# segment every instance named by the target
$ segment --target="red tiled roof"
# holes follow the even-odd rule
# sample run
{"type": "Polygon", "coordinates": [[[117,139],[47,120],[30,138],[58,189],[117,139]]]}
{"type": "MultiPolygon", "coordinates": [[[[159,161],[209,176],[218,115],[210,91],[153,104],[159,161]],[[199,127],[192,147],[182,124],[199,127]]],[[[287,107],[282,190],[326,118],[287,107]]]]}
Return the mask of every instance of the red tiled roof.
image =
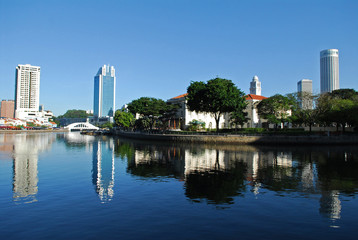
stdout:
{"type": "Polygon", "coordinates": [[[187,93],[180,95],[173,98],[170,99],[179,99],[187,96],[189,94],[187,93]]]}
{"type": "MultiPolygon", "coordinates": [[[[250,94],[249,94],[245,96],[246,100],[261,100],[266,99],[268,98],[260,95],[250,94]]],[[[187,93],[181,95],[171,98],[172,99],[179,99],[187,96],[189,94],[187,93]]]]}
{"type": "Polygon", "coordinates": [[[253,94],[249,94],[245,96],[246,98],[246,100],[260,100],[267,99],[267,97],[262,96],[253,94]]]}

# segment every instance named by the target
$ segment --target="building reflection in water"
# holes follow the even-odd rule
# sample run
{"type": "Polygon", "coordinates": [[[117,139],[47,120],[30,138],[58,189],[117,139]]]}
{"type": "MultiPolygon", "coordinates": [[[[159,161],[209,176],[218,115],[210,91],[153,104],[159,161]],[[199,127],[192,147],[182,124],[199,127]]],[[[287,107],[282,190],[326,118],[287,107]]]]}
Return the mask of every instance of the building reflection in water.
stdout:
{"type": "Polygon", "coordinates": [[[112,200],[114,193],[113,189],[114,185],[114,176],[115,172],[114,163],[114,146],[113,139],[111,138],[106,141],[101,141],[93,142],[93,153],[92,181],[95,187],[97,193],[102,203],[104,203],[112,200]]]}
{"type": "Polygon", "coordinates": [[[50,133],[38,133],[34,134],[28,133],[23,133],[19,134],[5,134],[0,140],[1,146],[0,151],[11,153],[13,160],[13,200],[17,203],[29,203],[37,201],[36,196],[38,192],[38,155],[42,152],[49,149],[55,138],[54,134],[50,133]]]}
{"type": "MultiPolygon", "coordinates": [[[[153,179],[159,176],[174,177],[184,181],[185,193],[189,200],[196,202],[206,201],[211,204],[233,204],[236,196],[242,196],[252,191],[256,199],[268,190],[276,192],[280,195],[285,194],[298,194],[306,198],[320,199],[318,212],[324,217],[335,221],[341,219],[341,204],[340,197],[342,190],[348,193],[354,193],[358,187],[353,184],[357,179],[356,173],[352,169],[358,169],[352,154],[345,154],[341,156],[333,153],[330,149],[315,151],[311,149],[307,151],[293,149],[265,148],[261,149],[250,146],[209,148],[190,145],[179,147],[172,146],[148,145],[136,143],[132,147],[134,162],[128,155],[128,171],[132,174],[153,179]],[[352,189],[346,189],[346,185],[351,187],[353,183],[352,189]]],[[[126,149],[129,153],[127,142],[116,144],[117,149],[126,149]]]]}

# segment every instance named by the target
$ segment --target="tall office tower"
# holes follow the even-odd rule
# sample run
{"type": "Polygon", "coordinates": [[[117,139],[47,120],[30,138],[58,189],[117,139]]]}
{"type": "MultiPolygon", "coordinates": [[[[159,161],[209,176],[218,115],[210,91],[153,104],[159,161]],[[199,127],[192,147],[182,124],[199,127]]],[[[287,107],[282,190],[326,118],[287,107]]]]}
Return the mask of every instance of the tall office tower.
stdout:
{"type": "Polygon", "coordinates": [[[115,89],[116,83],[115,70],[113,66],[105,65],[100,68],[97,74],[94,78],[94,117],[113,117],[115,109],[115,89]]]}
{"type": "Polygon", "coordinates": [[[32,115],[39,111],[40,74],[40,67],[36,66],[32,66],[29,64],[24,65],[18,65],[16,68],[16,72],[15,95],[15,118],[23,118],[28,115],[32,115]]]}
{"type": "Polygon", "coordinates": [[[0,117],[10,118],[14,118],[14,107],[15,105],[14,100],[2,100],[1,103],[1,110],[0,117]]]}
{"type": "Polygon", "coordinates": [[[258,77],[256,76],[254,76],[251,83],[250,84],[250,94],[259,95],[261,95],[261,82],[260,82],[258,77]]]}
{"type": "Polygon", "coordinates": [[[297,91],[300,95],[300,107],[304,109],[311,109],[313,108],[312,89],[312,80],[308,79],[301,79],[297,84],[297,91]]]}
{"type": "Polygon", "coordinates": [[[338,49],[328,49],[320,52],[320,79],[321,93],[330,92],[334,90],[339,89],[339,54],[338,49]]]}

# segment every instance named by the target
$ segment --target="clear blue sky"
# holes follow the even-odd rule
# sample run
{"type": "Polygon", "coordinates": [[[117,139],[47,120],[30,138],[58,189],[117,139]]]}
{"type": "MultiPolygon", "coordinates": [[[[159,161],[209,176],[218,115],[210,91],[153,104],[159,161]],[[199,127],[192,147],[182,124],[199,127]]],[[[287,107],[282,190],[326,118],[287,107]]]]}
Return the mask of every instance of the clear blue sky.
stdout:
{"type": "Polygon", "coordinates": [[[296,0],[250,0],[245,1],[233,0],[144,0],[110,1],[76,0],[40,1],[0,0],[0,99],[14,99],[15,69],[18,64],[29,64],[41,67],[40,103],[57,115],[63,114],[67,109],[93,109],[93,77],[102,65],[109,64],[115,66],[117,79],[116,98],[116,109],[124,104],[143,96],[160,98],[165,100],[184,93],[191,81],[206,81],[217,76],[230,79],[245,93],[249,93],[249,83],[256,74],[262,83],[262,95],[271,96],[277,93],[285,94],[296,91],[298,80],[305,78],[312,79],[314,92],[319,93],[319,51],[336,47],[340,52],[340,87],[358,89],[357,65],[358,47],[358,0],[352,0],[296,0]]]}

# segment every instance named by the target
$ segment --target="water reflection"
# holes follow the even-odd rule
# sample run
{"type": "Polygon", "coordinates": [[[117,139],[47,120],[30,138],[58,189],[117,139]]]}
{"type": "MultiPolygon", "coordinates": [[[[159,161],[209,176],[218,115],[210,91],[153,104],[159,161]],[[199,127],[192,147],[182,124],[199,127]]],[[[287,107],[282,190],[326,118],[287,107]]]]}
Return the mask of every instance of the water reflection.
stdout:
{"type": "Polygon", "coordinates": [[[92,179],[92,183],[94,184],[96,191],[102,203],[110,201],[113,197],[114,193],[113,189],[114,183],[114,176],[115,172],[114,165],[114,148],[113,139],[109,139],[108,141],[98,141],[93,143],[93,158],[92,179]]]}
{"type": "Polygon", "coordinates": [[[11,150],[13,162],[13,200],[18,203],[29,203],[37,201],[36,196],[38,192],[38,155],[42,152],[50,148],[52,143],[55,139],[54,135],[50,133],[32,134],[22,133],[24,134],[7,134],[1,135],[0,141],[1,145],[0,151],[9,152],[11,150]]]}
{"type": "Polygon", "coordinates": [[[92,184],[94,185],[95,191],[99,197],[100,201],[104,203],[111,201],[114,195],[114,189],[113,191],[114,183],[115,170],[114,157],[114,142],[113,138],[105,136],[96,136],[83,135],[77,132],[69,132],[69,133],[58,135],[58,138],[64,140],[67,149],[83,149],[87,152],[92,152],[92,165],[91,176],[92,184]]]}
{"type": "Polygon", "coordinates": [[[244,196],[251,193],[257,198],[264,192],[271,191],[275,192],[280,196],[288,196],[318,199],[319,207],[318,211],[322,216],[335,221],[341,218],[341,196],[351,196],[357,194],[358,184],[358,152],[354,148],[346,147],[345,149],[332,147],[321,147],[317,149],[309,148],[275,148],[263,147],[259,148],[248,146],[214,146],[156,144],[152,144],[139,141],[135,142],[117,139],[115,151],[117,155],[128,159],[128,172],[146,179],[159,180],[167,177],[185,181],[185,194],[189,200],[195,202],[206,202],[210,204],[232,204],[237,200],[236,196],[244,196]]]}

